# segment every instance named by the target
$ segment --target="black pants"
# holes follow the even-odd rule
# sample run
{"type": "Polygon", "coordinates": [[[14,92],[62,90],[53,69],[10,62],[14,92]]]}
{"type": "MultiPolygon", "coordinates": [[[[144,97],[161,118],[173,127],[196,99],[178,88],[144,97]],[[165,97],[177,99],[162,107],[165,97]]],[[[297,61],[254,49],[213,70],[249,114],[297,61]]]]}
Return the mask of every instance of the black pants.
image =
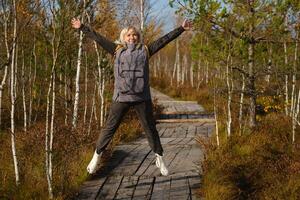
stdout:
{"type": "Polygon", "coordinates": [[[150,146],[153,151],[158,154],[162,156],[163,152],[158,132],[155,125],[155,121],[153,115],[152,103],[150,99],[149,101],[137,102],[113,102],[110,109],[109,115],[104,128],[103,128],[101,133],[98,139],[96,149],[98,154],[102,152],[107,146],[113,137],[113,136],[120,124],[123,117],[128,111],[130,107],[134,108],[136,112],[140,122],[145,132],[150,146]]]}

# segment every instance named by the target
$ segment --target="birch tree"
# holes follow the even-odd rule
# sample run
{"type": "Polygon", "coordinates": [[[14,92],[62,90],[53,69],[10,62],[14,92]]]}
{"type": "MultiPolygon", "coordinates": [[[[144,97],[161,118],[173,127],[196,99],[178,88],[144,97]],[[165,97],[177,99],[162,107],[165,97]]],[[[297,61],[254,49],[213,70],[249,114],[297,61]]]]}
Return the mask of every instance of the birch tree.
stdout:
{"type": "MultiPolygon", "coordinates": [[[[4,22],[4,41],[6,49],[6,57],[8,64],[11,59],[11,55],[8,42],[8,30],[9,14],[9,11],[11,10],[7,9],[7,5],[4,2],[0,5],[2,5],[3,14],[4,22]]],[[[0,87],[0,126],[1,128],[2,120],[2,99],[4,87],[5,86],[8,73],[8,65],[7,63],[4,67],[4,75],[3,75],[0,87]]]]}
{"type": "Polygon", "coordinates": [[[18,162],[16,151],[15,140],[15,133],[16,135],[15,128],[15,109],[16,91],[16,87],[15,72],[17,67],[16,64],[17,57],[16,59],[17,45],[17,21],[16,4],[16,0],[12,0],[13,6],[13,32],[12,49],[12,53],[11,55],[12,57],[11,61],[10,84],[11,90],[10,88],[11,96],[11,135],[12,153],[14,165],[16,184],[19,185],[20,181],[19,173],[18,162]]]}
{"type": "Polygon", "coordinates": [[[58,13],[56,5],[56,1],[52,2],[49,1],[50,8],[52,16],[51,21],[51,28],[52,32],[50,41],[51,47],[52,59],[52,63],[50,76],[47,94],[46,107],[46,112],[45,141],[45,145],[46,159],[45,157],[46,174],[48,186],[49,198],[53,200],[53,166],[52,162],[53,152],[54,127],[55,107],[55,72],[61,40],[61,36],[58,32],[59,27],[58,22],[58,13]],[[50,123],[48,122],[50,117],[50,123]],[[49,127],[50,124],[50,129],[49,127]]]}
{"type": "MultiPolygon", "coordinates": [[[[77,64],[76,69],[77,69],[76,73],[75,86],[76,89],[75,90],[74,104],[73,115],[72,124],[73,128],[76,128],[78,115],[79,97],[80,91],[80,87],[79,83],[80,77],[81,59],[82,55],[82,47],[83,33],[84,32],[80,31],[78,45],[78,49],[77,64]]],[[[84,10],[81,17],[81,22],[83,23],[84,10]]],[[[84,9],[85,7],[85,0],[84,1],[84,9]]]]}

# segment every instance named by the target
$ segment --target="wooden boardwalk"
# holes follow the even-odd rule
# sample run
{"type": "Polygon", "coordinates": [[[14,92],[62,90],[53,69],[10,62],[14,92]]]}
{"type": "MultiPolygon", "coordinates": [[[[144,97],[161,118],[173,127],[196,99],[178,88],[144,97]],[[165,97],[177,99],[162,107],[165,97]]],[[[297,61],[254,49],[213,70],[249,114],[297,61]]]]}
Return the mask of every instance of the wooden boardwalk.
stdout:
{"type": "Polygon", "coordinates": [[[135,199],[139,200],[148,199],[174,200],[201,199],[196,193],[200,187],[201,175],[200,163],[203,158],[203,154],[195,139],[198,136],[208,137],[214,128],[213,116],[204,114],[204,109],[195,102],[187,101],[177,101],[155,90],[152,90],[152,97],[157,99],[158,104],[164,106],[163,113],[157,127],[161,138],[161,142],[164,149],[164,158],[169,170],[169,176],[165,177],[161,175],[159,170],[155,164],[155,155],[151,150],[145,137],[141,138],[133,142],[119,145],[115,148],[111,159],[108,164],[100,168],[97,174],[83,184],[75,199],[135,199]]]}

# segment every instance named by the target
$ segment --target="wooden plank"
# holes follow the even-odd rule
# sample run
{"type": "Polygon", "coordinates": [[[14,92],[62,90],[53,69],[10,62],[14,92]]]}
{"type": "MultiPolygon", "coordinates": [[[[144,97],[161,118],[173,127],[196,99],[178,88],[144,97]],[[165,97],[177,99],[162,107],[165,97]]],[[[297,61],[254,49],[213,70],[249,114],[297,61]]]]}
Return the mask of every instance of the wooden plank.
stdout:
{"type": "Polygon", "coordinates": [[[134,191],[133,194],[133,200],[145,200],[150,199],[152,194],[153,188],[153,186],[155,182],[155,177],[147,177],[141,176],[139,178],[134,191]]]}
{"type": "Polygon", "coordinates": [[[208,119],[205,118],[201,119],[161,119],[155,120],[159,123],[187,123],[196,122],[200,122],[215,123],[215,119],[208,119]]]}
{"type": "Polygon", "coordinates": [[[171,177],[167,176],[168,177],[162,176],[158,176],[160,177],[156,177],[156,178],[152,194],[151,199],[152,200],[165,200],[170,199],[170,189],[171,177]]]}
{"type": "Polygon", "coordinates": [[[188,126],[187,124],[188,128],[188,129],[186,137],[193,137],[191,138],[195,137],[196,133],[196,126],[194,125],[189,124],[188,126]]]}
{"type": "Polygon", "coordinates": [[[95,199],[99,191],[103,186],[107,180],[107,177],[105,177],[103,178],[90,180],[83,183],[84,184],[80,187],[79,192],[76,196],[75,199],[82,200],[95,199]]]}
{"type": "Polygon", "coordinates": [[[82,187],[81,195],[82,199],[181,199],[199,199],[197,192],[200,185],[200,163],[203,158],[203,154],[194,137],[200,136],[209,137],[215,126],[215,122],[211,113],[205,113],[203,108],[194,101],[177,101],[155,90],[151,89],[152,97],[157,98],[157,102],[160,106],[164,107],[163,114],[171,116],[161,116],[166,118],[173,117],[170,119],[159,119],[156,126],[159,133],[164,150],[164,159],[165,163],[169,169],[169,176],[165,177],[161,175],[159,170],[155,164],[156,157],[149,147],[146,137],[142,137],[135,141],[125,145],[125,144],[118,145],[113,153],[112,158],[99,171],[92,181],[85,183],[82,187]]]}
{"type": "Polygon", "coordinates": [[[164,134],[161,136],[168,138],[172,138],[173,135],[176,130],[175,128],[168,128],[168,130],[166,130],[164,134]]]}
{"type": "Polygon", "coordinates": [[[175,158],[170,165],[171,166],[170,168],[172,171],[172,173],[175,173],[187,171],[186,169],[187,165],[188,167],[190,162],[191,161],[187,160],[187,156],[188,156],[192,148],[191,146],[186,146],[188,147],[183,148],[175,158]]]}
{"type": "Polygon", "coordinates": [[[140,176],[144,175],[147,170],[153,162],[155,158],[155,154],[154,153],[150,151],[144,158],[140,165],[134,173],[135,176],[140,176]]]}
{"type": "Polygon", "coordinates": [[[136,187],[136,185],[138,181],[138,177],[136,176],[125,176],[123,180],[121,185],[116,195],[115,200],[119,200],[121,199],[123,200],[132,199],[133,193],[136,187]]]}
{"type": "Polygon", "coordinates": [[[115,167],[114,174],[123,174],[121,175],[127,176],[132,175],[132,174],[138,167],[142,161],[146,153],[147,154],[149,152],[149,148],[148,145],[144,144],[146,145],[141,145],[137,148],[134,149],[134,151],[130,152],[123,161],[124,162],[120,163],[116,168],[115,167]]]}
{"type": "MultiPolygon", "coordinates": [[[[156,165],[156,157],[155,155],[149,164],[147,168],[145,168],[143,175],[151,177],[157,177],[162,176],[159,169],[156,165]]],[[[173,151],[174,151],[176,147],[174,146],[166,146],[168,147],[164,149],[164,154],[163,158],[164,162],[168,169],[169,162],[172,157],[173,151]]]]}
{"type": "Polygon", "coordinates": [[[170,195],[170,199],[188,199],[189,195],[189,184],[186,176],[172,176],[171,181],[170,195]]]}
{"type": "Polygon", "coordinates": [[[108,180],[104,185],[99,192],[99,193],[96,198],[97,200],[108,199],[113,199],[115,197],[118,190],[119,189],[122,182],[124,178],[124,176],[120,175],[122,176],[112,176],[108,177],[108,180]]]}
{"type": "Polygon", "coordinates": [[[191,196],[191,198],[189,199],[196,200],[200,200],[204,198],[201,198],[200,193],[199,195],[201,184],[201,176],[199,175],[191,175],[186,178],[188,178],[189,190],[190,190],[189,192],[191,196]]]}

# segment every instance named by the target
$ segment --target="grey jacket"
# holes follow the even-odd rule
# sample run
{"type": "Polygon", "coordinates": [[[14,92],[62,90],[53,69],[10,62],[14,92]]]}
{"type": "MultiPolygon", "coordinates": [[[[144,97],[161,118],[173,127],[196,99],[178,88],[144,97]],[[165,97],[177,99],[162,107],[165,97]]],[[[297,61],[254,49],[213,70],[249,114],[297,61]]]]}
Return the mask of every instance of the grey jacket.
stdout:
{"type": "Polygon", "coordinates": [[[117,50],[116,51],[117,45],[91,29],[88,27],[83,25],[79,28],[87,36],[94,40],[103,47],[106,51],[112,55],[115,55],[114,66],[114,78],[115,76],[114,89],[113,100],[119,102],[135,102],[149,100],[151,99],[150,91],[149,78],[149,58],[170,42],[180,35],[184,30],[182,27],[177,28],[154,42],[150,43],[148,47],[142,44],[131,45],[127,45],[117,50]]]}

